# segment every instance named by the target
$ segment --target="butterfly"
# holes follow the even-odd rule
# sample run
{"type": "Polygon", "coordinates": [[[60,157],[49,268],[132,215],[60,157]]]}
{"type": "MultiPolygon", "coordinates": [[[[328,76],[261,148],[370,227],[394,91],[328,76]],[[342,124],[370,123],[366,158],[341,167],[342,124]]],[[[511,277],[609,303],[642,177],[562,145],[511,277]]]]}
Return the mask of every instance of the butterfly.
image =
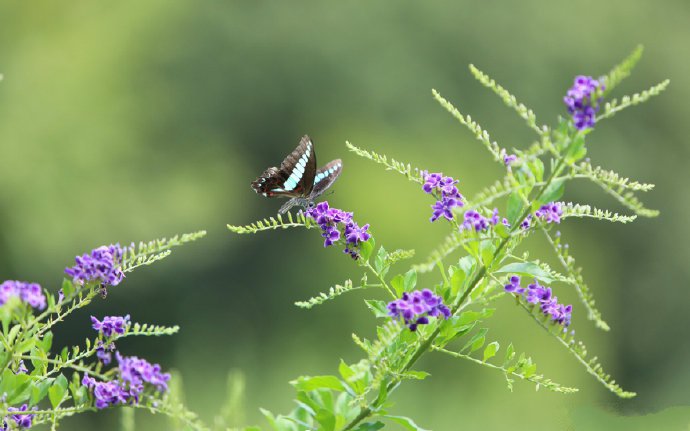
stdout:
{"type": "Polygon", "coordinates": [[[334,160],[317,170],[314,145],[309,136],[305,135],[301,139],[297,148],[284,159],[279,168],[269,166],[251,185],[252,189],[257,193],[267,197],[287,197],[292,198],[280,208],[279,213],[284,213],[294,206],[299,205],[305,207],[311,207],[314,200],[326,191],[335,181],[342,172],[342,161],[338,159],[334,160]]]}

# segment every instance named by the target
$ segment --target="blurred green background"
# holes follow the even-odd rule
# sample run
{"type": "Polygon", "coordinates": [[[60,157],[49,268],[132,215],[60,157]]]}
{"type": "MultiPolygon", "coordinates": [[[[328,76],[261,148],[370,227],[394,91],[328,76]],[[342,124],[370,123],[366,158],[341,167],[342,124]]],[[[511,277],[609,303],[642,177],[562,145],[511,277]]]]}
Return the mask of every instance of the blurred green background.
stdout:
{"type": "MultiPolygon", "coordinates": [[[[3,2],[0,11],[0,131],[0,279],[36,280],[49,289],[58,289],[64,269],[76,255],[102,244],[124,243],[202,229],[209,231],[208,238],[176,250],[165,262],[135,272],[105,300],[74,316],[58,330],[59,343],[75,343],[92,334],[88,315],[131,314],[134,321],[182,325],[179,335],[165,339],[127,340],[119,346],[124,353],[144,356],[183,373],[188,405],[210,423],[223,402],[227,371],[240,368],[247,376],[245,423],[265,425],[259,407],[283,413],[292,408],[293,389],[286,383],[300,374],[334,373],[340,357],[351,362],[361,357],[349,334],[371,335],[375,322],[356,293],[308,312],[292,305],[360,272],[338,249],[324,250],[317,233],[295,229],[241,238],[226,231],[225,223],[242,224],[274,214],[281,203],[256,196],[248,185],[265,167],[279,163],[305,133],[313,136],[321,164],[340,156],[346,166],[329,199],[333,205],[355,211],[357,221],[370,223],[378,241],[388,248],[416,248],[421,259],[446,232],[444,224],[428,224],[430,200],[415,186],[345,151],[345,141],[460,178],[463,192],[470,196],[501,173],[480,145],[430,97],[433,87],[482,124],[502,146],[523,148],[535,138],[518,117],[471,77],[466,65],[475,63],[537,112],[539,121],[550,123],[565,110],[561,99],[576,74],[602,75],[641,42],[647,50],[635,73],[615,91],[615,96],[632,93],[670,77],[670,91],[599,126],[588,141],[592,162],[658,186],[643,199],[663,215],[624,226],[572,220],[561,228],[612,329],[610,333],[597,332],[576,306],[573,328],[623,386],[640,394],[631,401],[616,400],[507,298],[490,324],[492,337],[531,354],[547,377],[582,390],[571,396],[548,393],[520,383],[509,393],[500,373],[431,354],[418,365],[434,377],[404,386],[395,394],[397,412],[411,416],[419,425],[436,430],[463,429],[686,429],[690,423],[690,382],[688,227],[688,156],[690,3],[686,1],[502,1],[203,2],[155,0],[144,2],[3,2]],[[655,414],[651,418],[617,417],[655,414]]],[[[583,182],[567,189],[566,199],[623,211],[597,187],[583,182]]],[[[116,429],[116,411],[66,420],[62,429],[116,429]]],[[[167,421],[139,412],[139,429],[168,430],[167,421]]],[[[557,295],[575,301],[574,293],[562,288],[557,295]]]]}

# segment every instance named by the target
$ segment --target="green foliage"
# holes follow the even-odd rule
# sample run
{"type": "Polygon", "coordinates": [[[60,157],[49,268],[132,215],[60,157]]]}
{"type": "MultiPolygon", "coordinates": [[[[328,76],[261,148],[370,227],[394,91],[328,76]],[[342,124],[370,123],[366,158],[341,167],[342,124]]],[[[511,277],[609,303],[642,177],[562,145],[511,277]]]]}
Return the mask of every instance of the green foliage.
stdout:
{"type": "MultiPolygon", "coordinates": [[[[410,419],[389,414],[391,394],[405,381],[428,378],[428,373],[414,368],[421,356],[433,351],[469,361],[502,372],[511,391],[516,378],[556,392],[573,394],[577,389],[556,383],[537,372],[537,364],[524,353],[518,355],[510,343],[504,352],[497,341],[489,341],[486,320],[499,310],[494,301],[505,295],[505,280],[512,275],[523,275],[547,284],[558,283],[575,289],[590,319],[602,330],[610,329],[595,306],[595,301],[567,247],[562,245],[560,236],[551,234],[552,224],[540,209],[543,205],[558,202],[563,222],[571,218],[584,218],[625,224],[635,221],[638,216],[655,216],[655,211],[645,209],[633,193],[651,191],[653,185],[630,180],[602,167],[594,168],[587,158],[587,136],[592,130],[577,130],[569,118],[559,118],[554,128],[538,125],[535,114],[507,90],[474,66],[469,66],[473,75],[519,115],[541,138],[524,150],[513,150],[518,160],[506,168],[505,176],[478,193],[463,206],[463,210],[474,209],[488,216],[492,206],[505,209],[506,223],[492,222],[484,229],[460,229],[461,215],[458,211],[447,224],[450,232],[424,262],[411,265],[409,270],[391,274],[391,264],[414,255],[405,251],[388,252],[383,246],[376,247],[373,239],[362,245],[357,264],[366,271],[359,286],[355,288],[350,280],[297,305],[307,309],[356,289],[380,288],[386,300],[371,296],[363,301],[376,319],[384,319],[376,328],[376,337],[368,338],[353,334],[353,341],[364,351],[364,358],[353,364],[340,361],[339,376],[303,376],[292,382],[297,392],[297,408],[285,416],[265,415],[275,430],[376,430],[391,422],[410,430],[421,429],[410,419]],[[387,303],[412,290],[431,289],[449,307],[450,317],[426,316],[420,321],[391,319],[387,303]],[[635,214],[625,215],[584,204],[561,202],[571,181],[580,177],[595,182],[635,214]],[[542,232],[550,243],[560,268],[555,270],[543,260],[530,257],[528,251],[517,251],[534,232],[542,232]],[[417,274],[438,269],[439,278],[434,285],[417,274]],[[375,285],[367,282],[367,273],[376,279],[375,285]],[[459,258],[450,257],[461,250],[466,253],[459,258]]],[[[523,296],[516,296],[516,303],[528,311],[535,321],[557,339],[594,378],[619,397],[628,398],[636,394],[624,390],[605,372],[595,358],[590,359],[583,344],[574,340],[573,332],[564,327],[570,320],[545,314],[541,307],[527,302],[523,296]]],[[[496,161],[503,164],[506,153],[471,117],[462,113],[434,90],[433,96],[453,117],[470,130],[496,161]]],[[[346,144],[356,154],[403,175],[409,180],[419,184],[424,182],[423,171],[383,155],[346,144]]],[[[246,226],[228,226],[234,233],[249,233],[296,226],[313,227],[303,216],[296,220],[268,219],[246,226]]],[[[601,120],[628,106],[644,101],[666,88],[666,82],[622,101],[606,104],[601,120]]],[[[611,90],[629,74],[642,52],[638,49],[604,79],[611,90]]]]}
{"type": "Polygon", "coordinates": [[[236,226],[228,224],[227,227],[231,232],[239,234],[253,234],[261,231],[299,227],[313,228],[318,226],[313,221],[305,216],[303,212],[299,212],[294,216],[288,212],[286,221],[281,214],[276,215],[276,218],[272,217],[257,221],[245,226],[236,226]]]}
{"type": "Polygon", "coordinates": [[[604,91],[604,96],[608,95],[616,87],[626,78],[630,75],[632,71],[641,58],[644,50],[642,45],[638,45],[629,56],[624,59],[621,63],[617,65],[605,76],[604,81],[606,87],[604,91]]]}
{"type": "MultiPolygon", "coordinates": [[[[93,299],[100,294],[103,288],[98,280],[77,286],[65,278],[60,286],[64,295],[60,300],[45,291],[47,306],[40,314],[34,316],[32,308],[20,301],[13,301],[1,306],[2,326],[0,333],[0,393],[8,394],[0,406],[0,417],[5,417],[9,407],[25,404],[33,408],[33,425],[50,424],[52,429],[56,429],[63,418],[86,412],[97,410],[87,387],[82,385],[80,377],[88,375],[101,381],[108,381],[117,378],[117,367],[105,371],[103,363],[97,359],[96,354],[100,345],[113,343],[122,338],[134,336],[158,336],[175,334],[180,327],[133,323],[126,326],[123,334],[115,333],[107,339],[101,334],[93,339],[85,339],[83,345],[64,346],[59,352],[53,345],[53,328],[73,312],[90,304],[93,299]],[[28,373],[20,370],[20,364],[29,365],[31,369],[28,373]]],[[[129,272],[140,266],[150,264],[170,254],[172,248],[203,237],[205,231],[143,243],[126,249],[122,262],[113,262],[121,266],[121,270],[129,272]]],[[[207,429],[196,420],[196,416],[171,398],[146,390],[135,407],[178,418],[190,429],[201,430],[207,429]]],[[[128,423],[133,424],[133,415],[128,423]]]]}

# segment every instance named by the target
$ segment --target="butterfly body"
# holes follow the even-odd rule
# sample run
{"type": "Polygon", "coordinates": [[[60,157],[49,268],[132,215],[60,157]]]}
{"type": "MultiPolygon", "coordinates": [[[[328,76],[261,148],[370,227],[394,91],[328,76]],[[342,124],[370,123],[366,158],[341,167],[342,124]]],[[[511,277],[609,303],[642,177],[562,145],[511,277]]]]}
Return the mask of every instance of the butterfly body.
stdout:
{"type": "Polygon", "coordinates": [[[305,135],[295,150],[286,157],[281,164],[280,168],[270,167],[263,172],[251,185],[255,192],[266,197],[285,197],[292,198],[278,212],[283,213],[295,205],[307,207],[319,196],[333,184],[342,171],[342,161],[338,159],[332,161],[320,169],[316,170],[316,157],[314,149],[314,145],[309,137],[305,135]]]}

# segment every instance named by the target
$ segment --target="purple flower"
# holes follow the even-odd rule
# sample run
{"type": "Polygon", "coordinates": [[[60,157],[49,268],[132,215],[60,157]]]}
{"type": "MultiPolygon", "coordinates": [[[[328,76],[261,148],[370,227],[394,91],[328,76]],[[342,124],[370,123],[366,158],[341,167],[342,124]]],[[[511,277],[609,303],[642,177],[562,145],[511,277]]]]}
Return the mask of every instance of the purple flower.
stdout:
{"type": "MultiPolygon", "coordinates": [[[[469,210],[464,213],[464,221],[460,226],[460,231],[469,230],[473,230],[477,232],[485,231],[499,223],[499,216],[498,209],[494,207],[491,217],[487,218],[483,216],[476,210],[469,210]]],[[[502,223],[507,226],[508,224],[507,219],[503,218],[502,223]]]]}
{"type": "Polygon", "coordinates": [[[512,154],[504,154],[503,159],[505,166],[509,167],[510,166],[518,160],[518,158],[516,155],[512,154]]]}
{"type": "Polygon", "coordinates": [[[452,220],[454,216],[452,208],[464,206],[463,197],[459,192],[456,185],[459,181],[451,177],[444,176],[440,173],[425,174],[424,174],[425,182],[422,188],[427,193],[440,192],[440,198],[436,203],[432,205],[433,212],[430,221],[434,222],[442,216],[448,220],[452,220]]]}
{"type": "Polygon", "coordinates": [[[324,239],[324,247],[328,247],[343,239],[346,247],[344,251],[349,254],[355,259],[359,258],[358,248],[362,243],[367,241],[371,236],[368,231],[369,224],[360,227],[353,219],[353,213],[334,208],[330,208],[328,202],[324,201],[311,208],[306,211],[306,216],[311,218],[320,226],[324,239]]]}
{"type": "Polygon", "coordinates": [[[604,84],[594,79],[590,76],[584,76],[580,75],[575,78],[573,86],[568,91],[564,98],[564,102],[573,118],[574,125],[579,130],[590,128],[594,126],[596,119],[596,114],[599,110],[602,99],[601,94],[605,88],[604,84]]]}
{"type": "Polygon", "coordinates": [[[528,304],[537,304],[543,314],[550,317],[552,321],[565,327],[569,326],[571,322],[572,306],[570,305],[565,306],[559,303],[557,297],[552,295],[552,291],[550,287],[541,286],[535,279],[534,283],[528,285],[527,289],[521,287],[520,282],[520,277],[514,275],[510,277],[509,282],[505,287],[505,291],[512,293],[523,298],[528,304]]]}
{"type": "Polygon", "coordinates": [[[531,221],[533,217],[532,214],[528,214],[528,216],[521,222],[520,227],[521,228],[525,230],[530,228],[531,224],[531,221]]]}
{"type": "Polygon", "coordinates": [[[93,392],[96,408],[101,409],[119,404],[138,403],[146,386],[149,385],[159,392],[167,392],[170,374],[161,372],[159,364],[150,364],[147,360],[134,357],[123,357],[116,351],[116,356],[119,364],[118,369],[118,377],[110,381],[100,382],[86,375],[82,378],[82,384],[93,392]]]}
{"type": "Polygon", "coordinates": [[[75,257],[76,265],[70,268],[65,268],[65,273],[73,278],[73,282],[81,285],[91,282],[97,282],[104,286],[115,286],[119,284],[123,278],[124,274],[121,269],[122,260],[124,249],[118,245],[102,246],[91,251],[91,253],[75,257]]]}
{"type": "Polygon", "coordinates": [[[95,405],[98,409],[102,409],[119,404],[124,404],[128,402],[130,398],[130,393],[122,386],[120,381],[116,380],[101,382],[97,381],[93,378],[89,377],[85,375],[82,380],[82,385],[93,391],[95,401],[95,405]]]}
{"type": "Polygon", "coordinates": [[[526,290],[520,286],[520,277],[515,275],[514,275],[509,278],[509,283],[505,285],[504,289],[507,292],[518,294],[521,294],[526,290]]]}
{"type": "Polygon", "coordinates": [[[387,306],[390,316],[394,318],[401,318],[411,331],[415,331],[418,325],[430,323],[428,317],[443,317],[445,320],[451,316],[450,308],[443,304],[441,297],[436,295],[428,289],[402,293],[402,298],[390,302],[387,306]]]}
{"type": "Polygon", "coordinates": [[[41,310],[46,307],[46,298],[41,289],[40,284],[23,282],[19,281],[9,280],[0,284],[0,306],[5,304],[9,299],[11,297],[19,297],[21,301],[27,303],[33,308],[41,310]]]}
{"type": "Polygon", "coordinates": [[[18,364],[17,369],[15,372],[15,374],[27,374],[28,372],[28,370],[23,360],[20,360],[18,364]]]}
{"type": "Polygon", "coordinates": [[[97,350],[96,354],[99,360],[105,365],[111,364],[112,359],[112,353],[116,347],[114,343],[105,344],[99,340],[97,346],[97,350]]]}
{"type": "Polygon", "coordinates": [[[126,328],[130,322],[130,316],[128,315],[123,317],[119,316],[105,316],[101,322],[93,316],[91,316],[92,325],[93,329],[99,331],[104,337],[109,338],[115,333],[121,335],[125,333],[126,328]]]}
{"type": "Polygon", "coordinates": [[[542,206],[541,208],[534,213],[535,216],[544,220],[548,223],[560,223],[560,219],[563,213],[562,207],[560,202],[552,202],[542,206]]]}
{"type": "MultiPolygon", "coordinates": [[[[24,413],[30,411],[27,404],[23,404],[20,408],[12,407],[7,408],[8,415],[3,420],[3,430],[16,429],[27,429],[31,428],[33,419],[35,415],[30,413],[24,413]],[[15,425],[11,427],[9,421],[14,421],[15,425]]],[[[36,410],[38,408],[33,406],[32,410],[36,410]]]]}
{"type": "Polygon", "coordinates": [[[150,363],[144,359],[137,358],[136,356],[128,357],[124,357],[116,352],[116,356],[119,364],[120,381],[127,383],[131,389],[140,387],[145,383],[151,384],[160,392],[165,392],[168,388],[167,383],[171,377],[169,373],[162,373],[160,365],[150,363]]]}

